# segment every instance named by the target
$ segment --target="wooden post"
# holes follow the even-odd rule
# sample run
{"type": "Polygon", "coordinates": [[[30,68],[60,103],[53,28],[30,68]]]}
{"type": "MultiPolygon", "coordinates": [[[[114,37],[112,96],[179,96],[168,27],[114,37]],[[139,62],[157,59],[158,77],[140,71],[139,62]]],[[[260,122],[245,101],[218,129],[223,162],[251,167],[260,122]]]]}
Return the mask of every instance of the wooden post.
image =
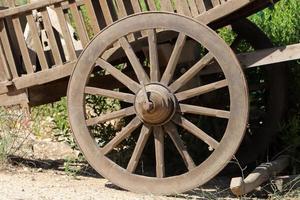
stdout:
{"type": "Polygon", "coordinates": [[[287,167],[289,163],[289,159],[288,156],[280,156],[279,158],[274,161],[267,163],[263,163],[260,165],[251,173],[243,180],[243,178],[242,177],[238,177],[232,178],[230,185],[230,188],[234,195],[241,196],[248,193],[252,191],[268,180],[270,177],[277,174],[283,170],[287,167]]]}

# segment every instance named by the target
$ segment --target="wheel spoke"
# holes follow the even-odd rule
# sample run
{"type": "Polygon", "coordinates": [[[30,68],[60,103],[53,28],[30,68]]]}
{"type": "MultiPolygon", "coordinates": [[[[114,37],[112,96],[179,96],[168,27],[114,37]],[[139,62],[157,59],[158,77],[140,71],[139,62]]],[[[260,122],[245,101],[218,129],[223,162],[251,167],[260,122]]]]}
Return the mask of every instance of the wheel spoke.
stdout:
{"type": "Polygon", "coordinates": [[[102,115],[98,117],[92,118],[86,120],[87,126],[97,125],[95,124],[97,124],[106,122],[114,119],[121,118],[133,115],[135,114],[135,111],[134,106],[132,106],[130,107],[116,111],[102,115]]]}
{"type": "Polygon", "coordinates": [[[213,55],[210,53],[208,53],[199,61],[193,66],[185,73],[178,79],[170,85],[170,89],[172,92],[176,92],[179,89],[194,77],[206,66],[213,60],[213,55]]]}
{"type": "Polygon", "coordinates": [[[86,87],[85,89],[85,93],[88,94],[101,96],[115,99],[123,101],[129,103],[134,103],[135,96],[131,94],[127,93],[120,92],[109,90],[99,88],[91,87],[86,87]]]}
{"type": "Polygon", "coordinates": [[[220,81],[219,81],[209,84],[201,86],[175,94],[176,97],[178,101],[182,101],[196,96],[211,92],[212,91],[228,86],[227,80],[225,79],[220,81]]]}
{"type": "Polygon", "coordinates": [[[167,66],[165,71],[162,77],[161,82],[162,83],[166,85],[168,85],[172,78],[179,60],[181,53],[186,41],[186,35],[182,33],[180,33],[178,37],[174,48],[167,66]]]}
{"type": "Polygon", "coordinates": [[[171,122],[170,122],[164,126],[165,131],[166,131],[172,140],[181,156],[188,170],[194,169],[196,165],[195,164],[193,160],[189,154],[186,147],[177,130],[176,125],[171,122]]]}
{"type": "Polygon", "coordinates": [[[162,178],[165,176],[165,172],[164,155],[164,132],[162,128],[163,127],[154,127],[154,131],[155,147],[156,165],[156,175],[158,178],[162,178]]]}
{"type": "Polygon", "coordinates": [[[123,37],[119,39],[119,42],[121,46],[124,50],[135,72],[140,83],[142,83],[142,82],[146,84],[150,82],[149,78],[135,53],[132,48],[128,41],[125,37],[123,37]]]}
{"type": "Polygon", "coordinates": [[[207,144],[212,148],[215,149],[218,147],[219,143],[214,139],[207,134],[199,128],[182,116],[178,114],[176,114],[173,119],[174,122],[188,131],[200,139],[207,144]]]}
{"type": "Polygon", "coordinates": [[[126,138],[130,136],[132,132],[138,128],[141,124],[142,123],[137,116],[131,122],[118,133],[116,133],[116,135],[109,143],[104,146],[101,150],[103,153],[105,155],[112,151],[112,150],[126,138]]]}
{"type": "Polygon", "coordinates": [[[185,104],[179,104],[179,108],[178,112],[194,114],[207,116],[211,116],[213,117],[229,119],[230,115],[230,113],[229,111],[214,109],[205,107],[189,105],[185,104]]]}
{"type": "Polygon", "coordinates": [[[102,68],[112,75],[115,78],[130,89],[132,92],[137,93],[141,87],[138,83],[133,80],[116,68],[106,61],[100,58],[99,58],[96,63],[102,68]]]}
{"type": "Polygon", "coordinates": [[[151,29],[153,30],[148,30],[148,37],[149,49],[150,67],[150,77],[152,82],[158,82],[160,78],[160,73],[158,56],[157,43],[157,38],[155,29],[151,29]]]}
{"type": "Polygon", "coordinates": [[[141,130],[141,132],[139,137],[132,155],[130,160],[127,166],[127,171],[131,172],[132,173],[135,171],[141,155],[151,132],[151,127],[144,125],[141,130]]]}

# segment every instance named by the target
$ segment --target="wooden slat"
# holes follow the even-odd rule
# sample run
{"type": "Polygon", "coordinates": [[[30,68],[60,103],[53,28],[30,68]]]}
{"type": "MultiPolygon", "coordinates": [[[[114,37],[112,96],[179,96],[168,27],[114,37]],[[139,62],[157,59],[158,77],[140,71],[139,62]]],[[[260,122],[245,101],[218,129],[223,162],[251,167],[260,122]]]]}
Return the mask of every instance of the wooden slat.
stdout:
{"type": "Polygon", "coordinates": [[[75,0],[69,0],[70,5],[70,9],[74,22],[75,22],[76,30],[78,34],[83,47],[85,47],[89,41],[89,39],[86,31],[85,30],[85,26],[83,21],[78,10],[78,7],[75,0]]]}
{"type": "Polygon", "coordinates": [[[100,29],[96,14],[95,15],[95,11],[92,3],[91,0],[86,0],[84,1],[88,14],[88,18],[89,16],[92,27],[94,35],[95,35],[100,32],[100,29]]]}
{"type": "Polygon", "coordinates": [[[191,13],[193,17],[197,16],[199,14],[197,6],[195,0],[188,0],[189,8],[190,6],[191,13]]]}
{"type": "Polygon", "coordinates": [[[2,44],[0,42],[0,82],[2,82],[7,81],[12,79],[11,73],[10,73],[9,69],[5,56],[2,44]]]}
{"type": "Polygon", "coordinates": [[[77,58],[75,51],[74,45],[69,31],[68,26],[64,17],[64,14],[60,4],[56,4],[55,3],[54,8],[56,12],[61,29],[63,37],[64,41],[65,39],[65,44],[71,61],[76,60],[77,58]]]}
{"type": "Polygon", "coordinates": [[[18,76],[17,70],[15,62],[12,51],[11,50],[11,45],[10,45],[6,29],[3,20],[0,20],[0,35],[2,44],[4,49],[5,49],[4,53],[7,60],[7,62],[9,66],[13,78],[17,78],[18,76]]]}
{"type": "Polygon", "coordinates": [[[150,11],[156,11],[157,10],[156,5],[154,0],[145,0],[145,2],[146,2],[148,6],[150,11]]]}
{"type": "Polygon", "coordinates": [[[43,8],[39,11],[41,11],[41,13],[45,30],[46,30],[50,45],[50,46],[53,56],[54,61],[56,65],[60,65],[63,63],[62,60],[57,43],[55,37],[51,23],[47,9],[48,8],[43,8]]]}
{"type": "Polygon", "coordinates": [[[13,16],[12,21],[16,35],[20,50],[21,50],[22,58],[27,73],[29,74],[34,72],[29,53],[23,33],[20,21],[19,16],[13,16]]]}
{"type": "Polygon", "coordinates": [[[117,14],[119,19],[124,17],[127,16],[127,13],[123,0],[115,0],[117,7],[117,14]]]}
{"type": "Polygon", "coordinates": [[[140,1],[135,0],[131,0],[131,3],[135,14],[136,13],[141,12],[141,8],[139,2],[140,1]]]}
{"type": "Polygon", "coordinates": [[[112,23],[113,23],[113,19],[110,11],[109,6],[107,2],[107,0],[99,0],[99,2],[101,9],[103,13],[104,18],[106,23],[106,25],[108,25],[112,23]]]}
{"type": "Polygon", "coordinates": [[[218,0],[211,0],[213,7],[220,5],[220,1],[218,0]]]}
{"type": "Polygon", "coordinates": [[[184,15],[192,17],[191,16],[191,12],[189,8],[189,6],[187,2],[187,0],[178,0],[174,1],[176,2],[176,8],[178,13],[184,15]]]}
{"type": "MultiPolygon", "coordinates": [[[[123,0],[115,0],[118,10],[117,9],[117,14],[119,19],[126,17],[128,14],[123,0]]],[[[130,42],[135,40],[134,34],[130,34],[129,36],[128,34],[128,39],[130,42]]]]}
{"type": "MultiPolygon", "coordinates": [[[[160,1],[161,7],[161,11],[169,11],[173,12],[173,8],[172,4],[170,0],[162,0],[160,1]]],[[[181,1],[183,0],[178,0],[181,1]]]]}
{"type": "Polygon", "coordinates": [[[36,52],[38,56],[38,57],[42,70],[44,70],[48,69],[48,64],[43,49],[39,36],[36,24],[34,19],[32,15],[32,12],[30,12],[26,14],[27,21],[29,26],[31,35],[33,40],[34,49],[36,52]]]}
{"type": "Polygon", "coordinates": [[[195,0],[196,5],[198,9],[199,13],[200,14],[206,11],[206,9],[205,4],[203,0],[195,0]]]}

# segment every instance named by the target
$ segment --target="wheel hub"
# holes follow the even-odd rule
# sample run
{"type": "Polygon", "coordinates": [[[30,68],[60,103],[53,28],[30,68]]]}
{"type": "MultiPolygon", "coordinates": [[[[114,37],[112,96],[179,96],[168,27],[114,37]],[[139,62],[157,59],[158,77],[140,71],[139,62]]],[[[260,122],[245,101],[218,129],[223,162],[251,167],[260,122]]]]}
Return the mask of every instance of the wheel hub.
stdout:
{"type": "Polygon", "coordinates": [[[176,104],[175,96],[165,87],[159,84],[150,84],[145,86],[137,93],[134,105],[137,113],[137,116],[145,123],[153,125],[161,125],[167,123],[173,116],[175,112],[176,104]]]}

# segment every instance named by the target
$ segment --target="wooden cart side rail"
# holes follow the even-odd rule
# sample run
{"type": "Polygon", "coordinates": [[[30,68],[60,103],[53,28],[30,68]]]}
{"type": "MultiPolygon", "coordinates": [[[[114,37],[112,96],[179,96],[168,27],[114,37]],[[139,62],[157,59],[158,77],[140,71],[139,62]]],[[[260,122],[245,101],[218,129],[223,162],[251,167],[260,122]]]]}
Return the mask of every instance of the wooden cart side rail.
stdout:
{"type": "Polygon", "coordinates": [[[225,3],[222,4],[222,6],[217,6],[213,8],[215,9],[211,9],[206,12],[203,13],[196,17],[195,18],[200,21],[206,24],[208,24],[227,16],[248,5],[258,0],[230,0],[225,3]]]}
{"type": "Polygon", "coordinates": [[[68,0],[41,0],[41,1],[33,3],[27,4],[20,6],[7,9],[3,10],[0,11],[0,18],[4,18],[10,16],[17,15],[21,15],[19,14],[24,13],[32,10],[39,9],[45,7],[50,6],[57,3],[61,3],[66,1],[68,0]]]}
{"type": "MultiPolygon", "coordinates": [[[[240,61],[243,68],[249,68],[277,63],[300,59],[300,54],[294,52],[300,52],[300,44],[295,44],[281,47],[275,47],[261,50],[253,52],[238,54],[237,56],[240,61]]],[[[13,85],[14,83],[16,89],[21,89],[28,88],[32,86],[45,84],[56,80],[70,76],[75,66],[76,62],[74,61],[56,67],[48,70],[49,71],[43,71],[37,72],[33,74],[27,75],[13,80],[13,85]]],[[[218,73],[219,67],[212,63],[210,67],[202,71],[201,75],[206,75],[214,73],[218,73]]],[[[113,52],[118,52],[118,47],[116,47],[106,56],[113,56],[113,52]]],[[[0,95],[3,89],[0,83],[0,95]]]]}

